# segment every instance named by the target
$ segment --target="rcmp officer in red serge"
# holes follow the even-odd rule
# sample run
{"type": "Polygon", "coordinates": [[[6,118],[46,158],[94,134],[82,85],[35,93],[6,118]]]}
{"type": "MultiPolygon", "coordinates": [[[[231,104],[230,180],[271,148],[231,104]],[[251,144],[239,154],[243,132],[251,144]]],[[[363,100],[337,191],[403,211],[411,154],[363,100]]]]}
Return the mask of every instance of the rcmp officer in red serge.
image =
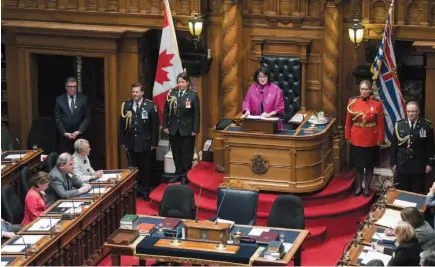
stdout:
{"type": "Polygon", "coordinates": [[[144,200],[149,201],[151,173],[151,166],[153,161],[152,154],[152,150],[155,150],[158,144],[159,134],[157,106],[150,100],[143,98],[144,90],[142,83],[136,83],[131,86],[132,99],[124,101],[121,108],[120,138],[126,146],[131,162],[131,165],[139,168],[139,175],[137,176],[138,188],[138,193],[142,193],[144,200]]]}
{"type": "Polygon", "coordinates": [[[384,117],[383,106],[381,102],[371,97],[371,84],[369,80],[364,80],[360,82],[360,96],[350,98],[348,103],[347,110],[345,133],[345,139],[350,141],[350,164],[355,167],[356,175],[354,197],[359,196],[362,192],[362,184],[364,181],[364,197],[370,197],[370,186],[375,164],[377,164],[379,156],[379,148],[384,141],[384,117]],[[364,176],[365,169],[365,178],[364,176]]]}
{"type": "Polygon", "coordinates": [[[417,102],[411,101],[406,106],[407,118],[397,121],[395,125],[393,139],[392,137],[390,164],[394,172],[396,172],[396,180],[399,184],[399,188],[402,190],[423,194],[425,193],[425,175],[432,171],[434,164],[434,135],[432,123],[425,119],[419,117],[420,110],[417,102]]]}
{"type": "Polygon", "coordinates": [[[169,134],[169,139],[176,169],[175,175],[177,179],[181,178],[183,184],[188,184],[187,173],[191,168],[194,154],[195,142],[195,136],[199,133],[200,119],[200,107],[199,98],[197,92],[190,90],[189,86],[190,82],[189,76],[184,71],[177,76],[177,84],[178,90],[172,90],[168,93],[167,100],[164,107],[163,120],[162,127],[165,133],[169,134]]]}

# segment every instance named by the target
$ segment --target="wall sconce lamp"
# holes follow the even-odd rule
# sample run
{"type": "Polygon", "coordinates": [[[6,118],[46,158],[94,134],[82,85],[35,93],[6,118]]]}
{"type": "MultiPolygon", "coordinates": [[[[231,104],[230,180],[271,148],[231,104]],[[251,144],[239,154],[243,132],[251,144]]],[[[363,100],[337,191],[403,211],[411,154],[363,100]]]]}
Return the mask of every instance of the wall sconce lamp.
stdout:
{"type": "Polygon", "coordinates": [[[349,37],[352,43],[354,44],[356,50],[357,48],[358,50],[359,45],[362,41],[364,36],[364,30],[365,26],[360,23],[359,19],[355,18],[354,20],[354,24],[351,25],[348,30],[349,34],[349,37]]]}
{"type": "Polygon", "coordinates": [[[204,20],[202,16],[198,16],[200,15],[198,13],[194,13],[192,18],[189,19],[188,23],[188,27],[190,32],[194,38],[194,42],[195,50],[198,46],[198,45],[203,28],[204,22],[204,20]]]}

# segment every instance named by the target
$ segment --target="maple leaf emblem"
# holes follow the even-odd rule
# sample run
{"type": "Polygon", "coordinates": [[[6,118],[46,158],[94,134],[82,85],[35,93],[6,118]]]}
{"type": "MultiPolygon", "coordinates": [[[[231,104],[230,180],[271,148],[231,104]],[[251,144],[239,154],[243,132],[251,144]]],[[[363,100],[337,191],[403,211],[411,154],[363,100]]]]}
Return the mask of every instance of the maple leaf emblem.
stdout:
{"type": "Polygon", "coordinates": [[[160,84],[163,85],[164,82],[170,81],[169,77],[168,76],[168,72],[163,69],[169,67],[173,66],[171,62],[171,61],[174,56],[174,54],[168,54],[166,49],[159,54],[159,56],[156,74],[155,81],[160,84]]]}

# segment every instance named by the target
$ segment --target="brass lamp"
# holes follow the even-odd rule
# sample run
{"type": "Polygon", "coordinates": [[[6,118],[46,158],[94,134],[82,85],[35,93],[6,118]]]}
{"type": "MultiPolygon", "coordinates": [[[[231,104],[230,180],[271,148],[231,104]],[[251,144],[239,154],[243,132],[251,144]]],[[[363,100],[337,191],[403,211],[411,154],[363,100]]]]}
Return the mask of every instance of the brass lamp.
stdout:
{"type": "Polygon", "coordinates": [[[192,35],[194,38],[194,45],[196,49],[197,47],[199,42],[203,27],[204,21],[202,17],[200,17],[198,13],[194,13],[192,18],[189,19],[188,24],[189,30],[192,35]]]}
{"type": "Polygon", "coordinates": [[[364,36],[364,30],[365,26],[360,23],[359,19],[355,18],[354,20],[354,24],[351,25],[348,30],[349,34],[349,37],[351,41],[355,46],[355,49],[357,49],[359,45],[362,41],[364,36]]]}

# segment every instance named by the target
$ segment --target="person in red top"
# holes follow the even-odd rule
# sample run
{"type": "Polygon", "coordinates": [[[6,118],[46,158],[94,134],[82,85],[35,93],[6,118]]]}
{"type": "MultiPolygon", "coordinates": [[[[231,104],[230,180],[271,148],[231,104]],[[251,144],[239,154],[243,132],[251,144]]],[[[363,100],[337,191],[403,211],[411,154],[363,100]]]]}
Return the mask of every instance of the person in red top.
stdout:
{"type": "Polygon", "coordinates": [[[35,219],[48,208],[44,199],[44,191],[48,188],[49,180],[49,176],[46,172],[42,172],[42,171],[35,174],[31,179],[31,187],[28,192],[25,199],[25,203],[24,216],[22,223],[22,225],[26,225],[30,223],[35,219]]]}
{"type": "Polygon", "coordinates": [[[345,139],[350,142],[350,164],[355,167],[356,177],[356,187],[354,193],[354,197],[359,196],[362,192],[362,184],[364,181],[364,197],[370,197],[370,185],[373,174],[374,167],[378,160],[379,154],[379,148],[384,141],[384,117],[383,106],[381,102],[371,97],[371,84],[369,80],[364,80],[360,82],[360,96],[350,98],[347,108],[346,124],[345,129],[345,139]],[[365,178],[364,176],[365,169],[365,178]]]}

